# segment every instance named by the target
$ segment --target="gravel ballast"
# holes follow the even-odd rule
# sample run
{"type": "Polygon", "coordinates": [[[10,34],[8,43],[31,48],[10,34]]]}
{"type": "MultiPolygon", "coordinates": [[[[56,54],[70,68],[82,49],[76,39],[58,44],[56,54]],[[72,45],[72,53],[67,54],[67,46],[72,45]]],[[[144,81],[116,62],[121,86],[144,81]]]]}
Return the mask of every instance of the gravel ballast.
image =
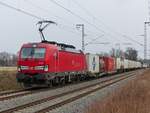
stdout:
{"type": "MultiPolygon", "coordinates": [[[[132,76],[134,77],[131,77],[119,82],[114,85],[112,85],[96,92],[89,95],[73,102],[65,105],[63,106],[48,112],[49,113],[84,113],[87,108],[91,105],[92,105],[92,103],[98,100],[100,100],[106,97],[113,92],[127,84],[129,81],[136,78],[136,76],[132,76]]],[[[138,75],[141,75],[142,73],[143,72],[139,72],[138,75]]]]}
{"type": "MultiPolygon", "coordinates": [[[[97,83],[104,80],[108,79],[108,77],[104,78],[102,78],[86,82],[85,82],[78,84],[71,85],[62,87],[63,88],[59,88],[46,91],[37,93],[35,94],[29,94],[29,95],[16,98],[10,99],[11,100],[0,101],[0,111],[2,111],[19,106],[19,105],[23,105],[41,99],[58,94],[60,94],[64,92],[67,92],[71,90],[78,89],[79,87],[88,86],[88,85],[97,83]]],[[[69,104],[65,105],[64,106],[50,112],[53,113],[81,113],[90,103],[98,98],[102,98],[106,96],[106,95],[110,93],[115,89],[123,85],[123,83],[127,83],[125,82],[131,79],[128,78],[127,80],[120,82],[122,83],[118,83],[115,85],[111,86],[105,89],[99,91],[95,93],[89,95],[83,98],[69,104]],[[116,85],[118,84],[119,84],[120,85],[116,85]]],[[[113,77],[111,78],[115,77],[116,76],[111,76],[113,77]]],[[[118,76],[120,75],[115,75],[118,76]]],[[[110,80],[110,77],[109,78],[110,80]]]]}

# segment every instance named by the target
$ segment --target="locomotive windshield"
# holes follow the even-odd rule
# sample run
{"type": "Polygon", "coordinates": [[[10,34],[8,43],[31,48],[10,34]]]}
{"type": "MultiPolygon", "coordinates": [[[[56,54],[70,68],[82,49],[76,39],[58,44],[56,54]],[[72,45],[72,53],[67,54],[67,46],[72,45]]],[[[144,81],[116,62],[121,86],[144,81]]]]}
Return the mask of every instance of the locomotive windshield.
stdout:
{"type": "Polygon", "coordinates": [[[27,48],[22,48],[21,53],[21,58],[25,59],[26,58],[44,58],[45,54],[45,48],[40,48],[30,47],[32,48],[25,47],[27,48]]]}

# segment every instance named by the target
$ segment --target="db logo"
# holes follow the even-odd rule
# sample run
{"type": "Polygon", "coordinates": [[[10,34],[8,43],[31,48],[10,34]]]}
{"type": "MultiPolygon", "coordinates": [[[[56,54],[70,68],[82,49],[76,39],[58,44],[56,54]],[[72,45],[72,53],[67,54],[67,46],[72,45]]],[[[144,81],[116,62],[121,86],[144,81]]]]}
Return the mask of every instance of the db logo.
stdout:
{"type": "Polygon", "coordinates": [[[96,66],[95,56],[94,58],[93,56],[92,67],[93,65],[93,70],[95,70],[96,66]]]}

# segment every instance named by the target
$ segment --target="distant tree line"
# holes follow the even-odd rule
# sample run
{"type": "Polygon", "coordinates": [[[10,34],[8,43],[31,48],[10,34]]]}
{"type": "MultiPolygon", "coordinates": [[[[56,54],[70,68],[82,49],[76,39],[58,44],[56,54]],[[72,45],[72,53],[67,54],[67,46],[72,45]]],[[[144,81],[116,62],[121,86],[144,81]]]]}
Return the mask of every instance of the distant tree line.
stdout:
{"type": "Polygon", "coordinates": [[[17,64],[17,55],[15,54],[13,54],[5,52],[0,52],[0,66],[16,66],[17,64]]]}
{"type": "Polygon", "coordinates": [[[125,54],[125,58],[132,60],[136,60],[134,61],[138,60],[138,54],[137,50],[136,50],[132,48],[127,48],[126,52],[123,54],[125,54]]]}
{"type": "Polygon", "coordinates": [[[118,57],[125,58],[127,59],[136,61],[140,59],[138,59],[138,54],[137,50],[136,50],[132,48],[127,48],[126,51],[124,51],[117,49],[112,48],[111,52],[110,50],[110,55],[114,57],[118,57]]]}

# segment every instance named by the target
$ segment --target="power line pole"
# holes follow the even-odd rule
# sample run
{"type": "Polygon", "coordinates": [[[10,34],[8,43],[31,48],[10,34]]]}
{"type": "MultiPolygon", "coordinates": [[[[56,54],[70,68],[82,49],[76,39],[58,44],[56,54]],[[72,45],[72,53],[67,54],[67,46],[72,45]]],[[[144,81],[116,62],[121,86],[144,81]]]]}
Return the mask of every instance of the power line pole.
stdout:
{"type": "Polygon", "coordinates": [[[85,49],[85,44],[84,37],[85,37],[84,24],[77,24],[76,27],[79,28],[81,27],[82,31],[82,50],[84,53],[85,49]]]}
{"type": "Polygon", "coordinates": [[[150,0],[148,0],[148,10],[149,22],[150,20],[150,0]]]}
{"type": "Polygon", "coordinates": [[[150,22],[144,22],[144,57],[145,61],[147,58],[147,24],[150,25],[150,22]]]}
{"type": "Polygon", "coordinates": [[[147,59],[147,52],[149,53],[149,51],[147,51],[147,48],[148,50],[147,43],[147,28],[146,24],[150,25],[150,0],[148,0],[148,10],[149,22],[145,22],[145,40],[144,38],[145,42],[144,40],[145,44],[145,51],[146,51],[145,54],[145,59],[147,59]]]}
{"type": "Polygon", "coordinates": [[[144,24],[144,58],[146,61],[147,57],[147,35],[146,22],[144,24]]]}

